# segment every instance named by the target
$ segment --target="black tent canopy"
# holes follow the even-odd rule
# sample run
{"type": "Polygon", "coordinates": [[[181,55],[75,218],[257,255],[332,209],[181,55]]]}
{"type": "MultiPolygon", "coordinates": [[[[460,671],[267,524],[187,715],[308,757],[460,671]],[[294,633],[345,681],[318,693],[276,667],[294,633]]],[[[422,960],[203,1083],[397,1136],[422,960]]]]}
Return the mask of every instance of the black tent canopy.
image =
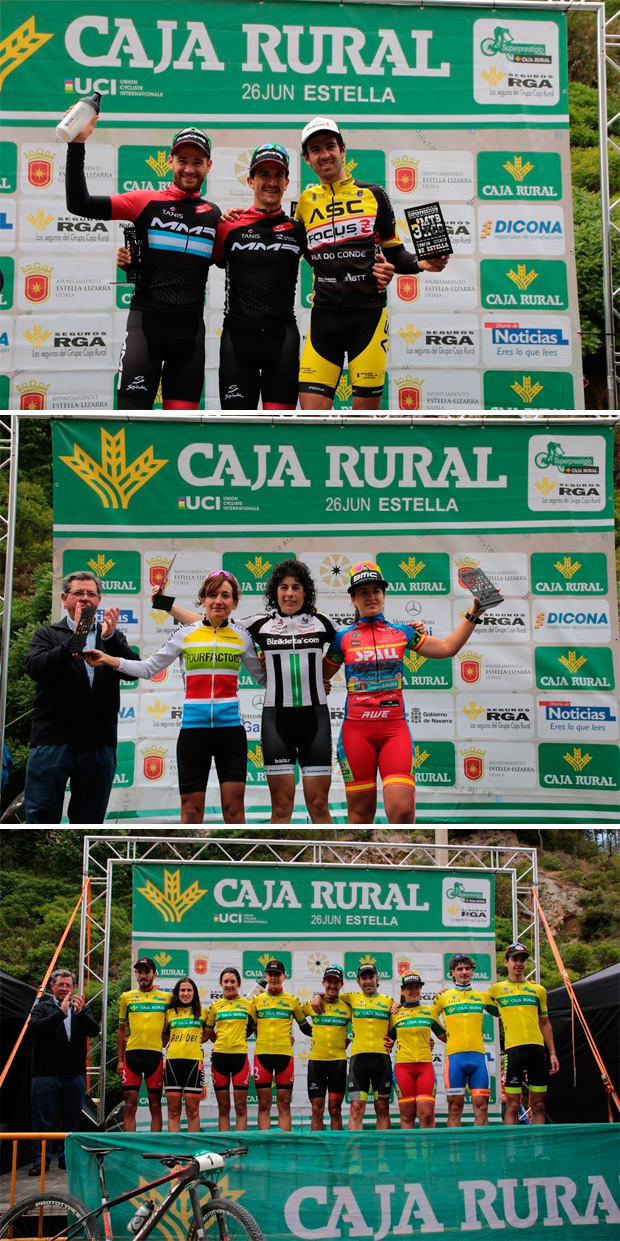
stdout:
{"type": "MultiPolygon", "coordinates": [[[[580,1123],[605,1122],[609,1120],[607,1097],[600,1070],[589,1046],[579,1019],[575,1015],[574,1034],[576,1081],[573,1060],[572,1009],[568,990],[564,986],[548,992],[549,1016],[553,1027],[556,1050],[560,1063],[560,1072],[550,1078],[547,1099],[547,1112],[555,1123],[580,1123]]],[[[596,1045],[616,1092],[620,1095],[620,1049],[619,1030],[620,1008],[620,963],[580,979],[572,985],[596,1045]]],[[[612,1116],[616,1123],[620,1118],[612,1101],[612,1116]]]]}

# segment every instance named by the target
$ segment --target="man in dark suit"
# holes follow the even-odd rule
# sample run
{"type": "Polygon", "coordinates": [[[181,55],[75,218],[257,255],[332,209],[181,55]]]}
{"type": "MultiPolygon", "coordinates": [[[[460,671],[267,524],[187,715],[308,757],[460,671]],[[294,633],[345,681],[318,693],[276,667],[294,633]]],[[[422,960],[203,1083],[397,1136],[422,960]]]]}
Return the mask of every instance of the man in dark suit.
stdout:
{"type": "MultiPolygon", "coordinates": [[[[86,571],[70,573],[63,581],[62,601],[67,614],[59,623],[43,626],[34,633],[26,661],[26,670],[37,684],[25,793],[26,823],[57,823],[61,820],[65,787],[70,781],[69,822],[76,824],[103,823],[115,773],[120,684],[123,675],[107,667],[92,668],[82,659],[70,653],[71,640],[84,606],[91,605],[99,609],[101,604],[101,581],[93,574],[86,571]]],[[[137,658],[123,634],[116,632],[119,608],[105,609],[103,624],[94,622],[87,636],[86,649],[101,649],[111,655],[132,659],[137,658]]]]}
{"type": "MultiPolygon", "coordinates": [[[[86,1067],[87,1039],[99,1034],[99,1025],[84,1002],[83,997],[75,994],[75,977],[70,970],[58,969],[52,973],[50,983],[51,996],[44,995],[32,1012],[30,1025],[33,1042],[32,1120],[34,1132],[74,1131],[79,1129],[86,1088],[86,1067]]],[[[29,1171],[32,1176],[41,1174],[42,1142],[36,1140],[33,1144],[33,1164],[29,1171]]],[[[65,1168],[64,1143],[60,1142],[58,1167],[65,1168]]],[[[47,1143],[45,1164],[49,1168],[51,1152],[47,1143]]]]}

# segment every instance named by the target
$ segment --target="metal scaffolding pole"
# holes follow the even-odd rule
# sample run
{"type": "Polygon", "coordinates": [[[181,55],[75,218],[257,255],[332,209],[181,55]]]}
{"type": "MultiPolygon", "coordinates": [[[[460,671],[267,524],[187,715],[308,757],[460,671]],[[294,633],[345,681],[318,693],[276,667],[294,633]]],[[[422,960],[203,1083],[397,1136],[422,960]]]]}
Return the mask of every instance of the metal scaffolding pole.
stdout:
{"type": "Polygon", "coordinates": [[[18,452],[19,436],[19,416],[13,415],[8,419],[0,419],[0,470],[8,468],[8,500],[6,516],[0,512],[0,545],[4,552],[4,585],[0,600],[2,624],[2,637],[0,661],[0,760],[3,752],[5,733],[7,689],[9,663],[10,625],[12,605],[17,497],[18,452]]]}

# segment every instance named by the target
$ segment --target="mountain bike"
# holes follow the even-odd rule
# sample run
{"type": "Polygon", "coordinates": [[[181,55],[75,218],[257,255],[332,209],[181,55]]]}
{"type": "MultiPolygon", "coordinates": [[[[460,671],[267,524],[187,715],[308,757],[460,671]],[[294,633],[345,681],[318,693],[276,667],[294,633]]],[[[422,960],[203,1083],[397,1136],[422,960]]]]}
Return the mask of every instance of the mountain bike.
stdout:
{"type": "MultiPolygon", "coordinates": [[[[145,1241],[170,1211],[177,1198],[187,1190],[191,1205],[186,1241],[205,1241],[205,1234],[214,1241],[263,1241],[263,1234],[257,1222],[245,1207],[220,1195],[215,1176],[224,1168],[226,1160],[247,1153],[248,1147],[239,1147],[217,1152],[200,1152],[188,1158],[187,1154],[143,1154],[144,1159],[156,1159],[174,1171],[109,1200],[105,1181],[104,1160],[114,1150],[102,1147],[90,1150],[97,1160],[102,1205],[92,1210],[83,1202],[68,1195],[53,1192],[36,1194],[19,1202],[0,1219],[0,1238],[34,1241],[43,1238],[47,1241],[102,1241],[101,1220],[105,1241],[112,1241],[114,1234],[110,1213],[112,1208],[133,1199],[147,1197],[133,1218],[131,1230],[136,1241],[145,1241]],[[148,1197],[149,1191],[169,1182],[171,1187],[156,1206],[148,1197]],[[209,1188],[210,1200],[201,1205],[198,1187],[209,1188]]],[[[179,1224],[173,1221],[172,1232],[179,1224]]]]}

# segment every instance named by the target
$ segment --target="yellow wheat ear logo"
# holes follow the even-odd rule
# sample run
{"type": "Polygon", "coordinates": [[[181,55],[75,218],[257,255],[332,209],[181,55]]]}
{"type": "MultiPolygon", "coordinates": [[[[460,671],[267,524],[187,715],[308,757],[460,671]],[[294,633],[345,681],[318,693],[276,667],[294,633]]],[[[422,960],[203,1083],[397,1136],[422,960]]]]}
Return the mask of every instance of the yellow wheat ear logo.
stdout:
{"type": "Polygon", "coordinates": [[[53,37],[53,34],[42,34],[35,31],[35,17],[31,16],[28,20],[10,34],[0,44],[0,91],[6,77],[23,63],[53,37]]]}
{"type": "Polygon", "coordinates": [[[161,914],[165,922],[181,922],[186,913],[207,893],[207,889],[200,889],[198,881],[195,881],[181,892],[180,871],[171,872],[164,870],[164,890],[162,891],[148,878],[146,885],[138,890],[161,914]]]}
{"type": "Polygon", "coordinates": [[[352,396],[352,384],[349,380],[346,373],[343,371],[336,390],[336,395],[338,399],[344,402],[350,401],[352,396]]]}
{"type": "Polygon", "coordinates": [[[376,957],[374,957],[369,953],[364,956],[359,958],[359,967],[366,965],[376,965],[376,957]]]}
{"type": "Polygon", "coordinates": [[[111,559],[106,559],[105,554],[99,553],[96,559],[92,558],[86,563],[98,577],[103,578],[114,566],[116,562],[111,559]]]}
{"type": "Polygon", "coordinates": [[[565,556],[563,561],[558,561],[554,563],[554,567],[560,572],[565,579],[571,580],[578,571],[582,567],[581,563],[577,561],[573,562],[571,556],[565,556]]]}
{"type": "Polygon", "coordinates": [[[168,151],[158,149],[156,157],[150,156],[146,158],[145,162],[159,178],[165,178],[171,171],[171,167],[168,161],[168,151]]]}
{"type": "Polygon", "coordinates": [[[546,496],[550,495],[557,485],[555,481],[551,481],[546,475],[541,482],[535,483],[535,487],[540,491],[542,495],[546,496]]]}
{"type": "Polygon", "coordinates": [[[39,209],[36,214],[37,215],[30,214],[26,217],[28,222],[30,222],[37,232],[43,232],[54,219],[54,215],[47,215],[43,209],[39,209]]]}
{"type": "Polygon", "coordinates": [[[406,575],[410,579],[415,579],[425,567],[425,562],[416,560],[415,556],[410,555],[407,561],[403,561],[399,562],[399,567],[406,575]]]}
{"type": "Polygon", "coordinates": [[[558,660],[568,671],[572,675],[576,674],[587,661],[587,657],[582,655],[578,657],[575,650],[568,650],[568,656],[562,656],[558,657],[558,660]]]}
{"type": "Polygon", "coordinates": [[[572,755],[567,753],[563,756],[564,760],[577,772],[581,772],[592,759],[591,755],[587,753],[582,755],[581,747],[573,747],[573,751],[572,755]]]}
{"type": "Polygon", "coordinates": [[[263,561],[262,555],[256,555],[253,560],[245,563],[245,566],[254,577],[257,580],[263,578],[267,572],[271,569],[272,565],[268,560],[263,561]]]}
{"type": "Polygon", "coordinates": [[[472,700],[468,706],[463,706],[461,709],[466,716],[473,722],[477,720],[484,710],[484,708],[479,706],[472,700]]]}
{"type": "Polygon", "coordinates": [[[261,965],[265,968],[267,964],[272,958],[271,953],[264,953],[261,955],[259,955],[258,960],[261,965]]]}
{"type": "Polygon", "coordinates": [[[155,459],[152,444],[128,465],[126,457],[125,429],[113,435],[101,428],[101,464],[97,462],[75,442],[72,456],[62,456],[61,460],[100,496],[104,508],[127,509],[131,498],[164,466],[168,463],[168,459],[155,459]]]}
{"type": "Polygon", "coordinates": [[[164,968],[170,963],[173,957],[163,950],[158,953],[154,954],[154,959],[159,968],[164,968]]]}
{"type": "Polygon", "coordinates": [[[32,331],[27,330],[22,333],[25,339],[27,339],[33,348],[40,348],[51,335],[49,331],[42,331],[42,325],[34,324],[32,331]]]}
{"type": "Polygon", "coordinates": [[[508,160],[503,164],[503,168],[508,171],[515,181],[522,182],[536,166],[529,161],[524,163],[521,156],[515,156],[513,161],[508,160]]]}
{"type": "Polygon", "coordinates": [[[482,71],[481,75],[487,82],[489,86],[493,88],[499,85],[505,76],[504,72],[492,66],[489,71],[482,71]]]}
{"type": "Polygon", "coordinates": [[[526,263],[521,264],[517,264],[517,272],[511,269],[507,272],[507,276],[513,281],[520,291],[526,291],[530,284],[537,278],[539,273],[532,269],[528,272],[526,263]]]}
{"type": "Polygon", "coordinates": [[[263,767],[264,760],[262,747],[260,744],[255,747],[248,748],[248,759],[257,769],[263,767]]]}
{"type": "Polygon", "coordinates": [[[351,176],[354,170],[358,166],[358,162],[352,156],[344,165],[345,172],[347,176],[351,176]]]}
{"type": "Polygon", "coordinates": [[[426,661],[426,657],[420,655],[416,655],[414,651],[410,655],[406,654],[404,656],[404,662],[409,670],[413,673],[416,673],[419,669],[426,661]]]}
{"type": "MultiPolygon", "coordinates": [[[[522,382],[516,381],[511,386],[512,390],[520,397],[525,404],[531,404],[534,400],[543,390],[544,385],[537,381],[533,385],[530,376],[524,376],[522,382]]],[[[542,484],[536,484],[539,490],[546,494],[555,487],[555,483],[549,483],[549,479],[545,478],[542,484]],[[545,485],[550,489],[545,492],[545,485]]]]}
{"type": "Polygon", "coordinates": [[[427,759],[430,757],[429,752],[425,750],[421,751],[419,746],[415,745],[414,765],[415,769],[419,770],[427,759]]]}
{"type": "Polygon", "coordinates": [[[169,708],[168,705],[163,703],[158,699],[152,704],[147,704],[147,710],[155,720],[161,719],[167,712],[169,708]]]}
{"type": "Polygon", "coordinates": [[[416,329],[412,323],[407,323],[405,328],[398,329],[398,334],[407,344],[414,344],[422,334],[422,329],[416,329]]]}
{"type": "MultiPolygon", "coordinates": [[[[165,1227],[160,1228],[166,1241],[184,1241],[192,1230],[194,1223],[193,1207],[188,1194],[181,1194],[166,1211],[165,1227]]],[[[232,1189],[227,1173],[218,1180],[218,1196],[234,1202],[240,1199],[247,1191],[243,1189],[232,1189]]],[[[219,1221],[217,1216],[205,1219],[204,1226],[206,1235],[212,1237],[219,1232],[219,1221]]],[[[158,1209],[163,1200],[165,1192],[158,1189],[149,1189],[148,1195],[158,1209]]],[[[140,1187],[146,1188],[150,1183],[144,1178],[140,1176],[140,1187]]],[[[226,1229],[226,1235],[230,1236],[230,1231],[226,1229]]]]}

